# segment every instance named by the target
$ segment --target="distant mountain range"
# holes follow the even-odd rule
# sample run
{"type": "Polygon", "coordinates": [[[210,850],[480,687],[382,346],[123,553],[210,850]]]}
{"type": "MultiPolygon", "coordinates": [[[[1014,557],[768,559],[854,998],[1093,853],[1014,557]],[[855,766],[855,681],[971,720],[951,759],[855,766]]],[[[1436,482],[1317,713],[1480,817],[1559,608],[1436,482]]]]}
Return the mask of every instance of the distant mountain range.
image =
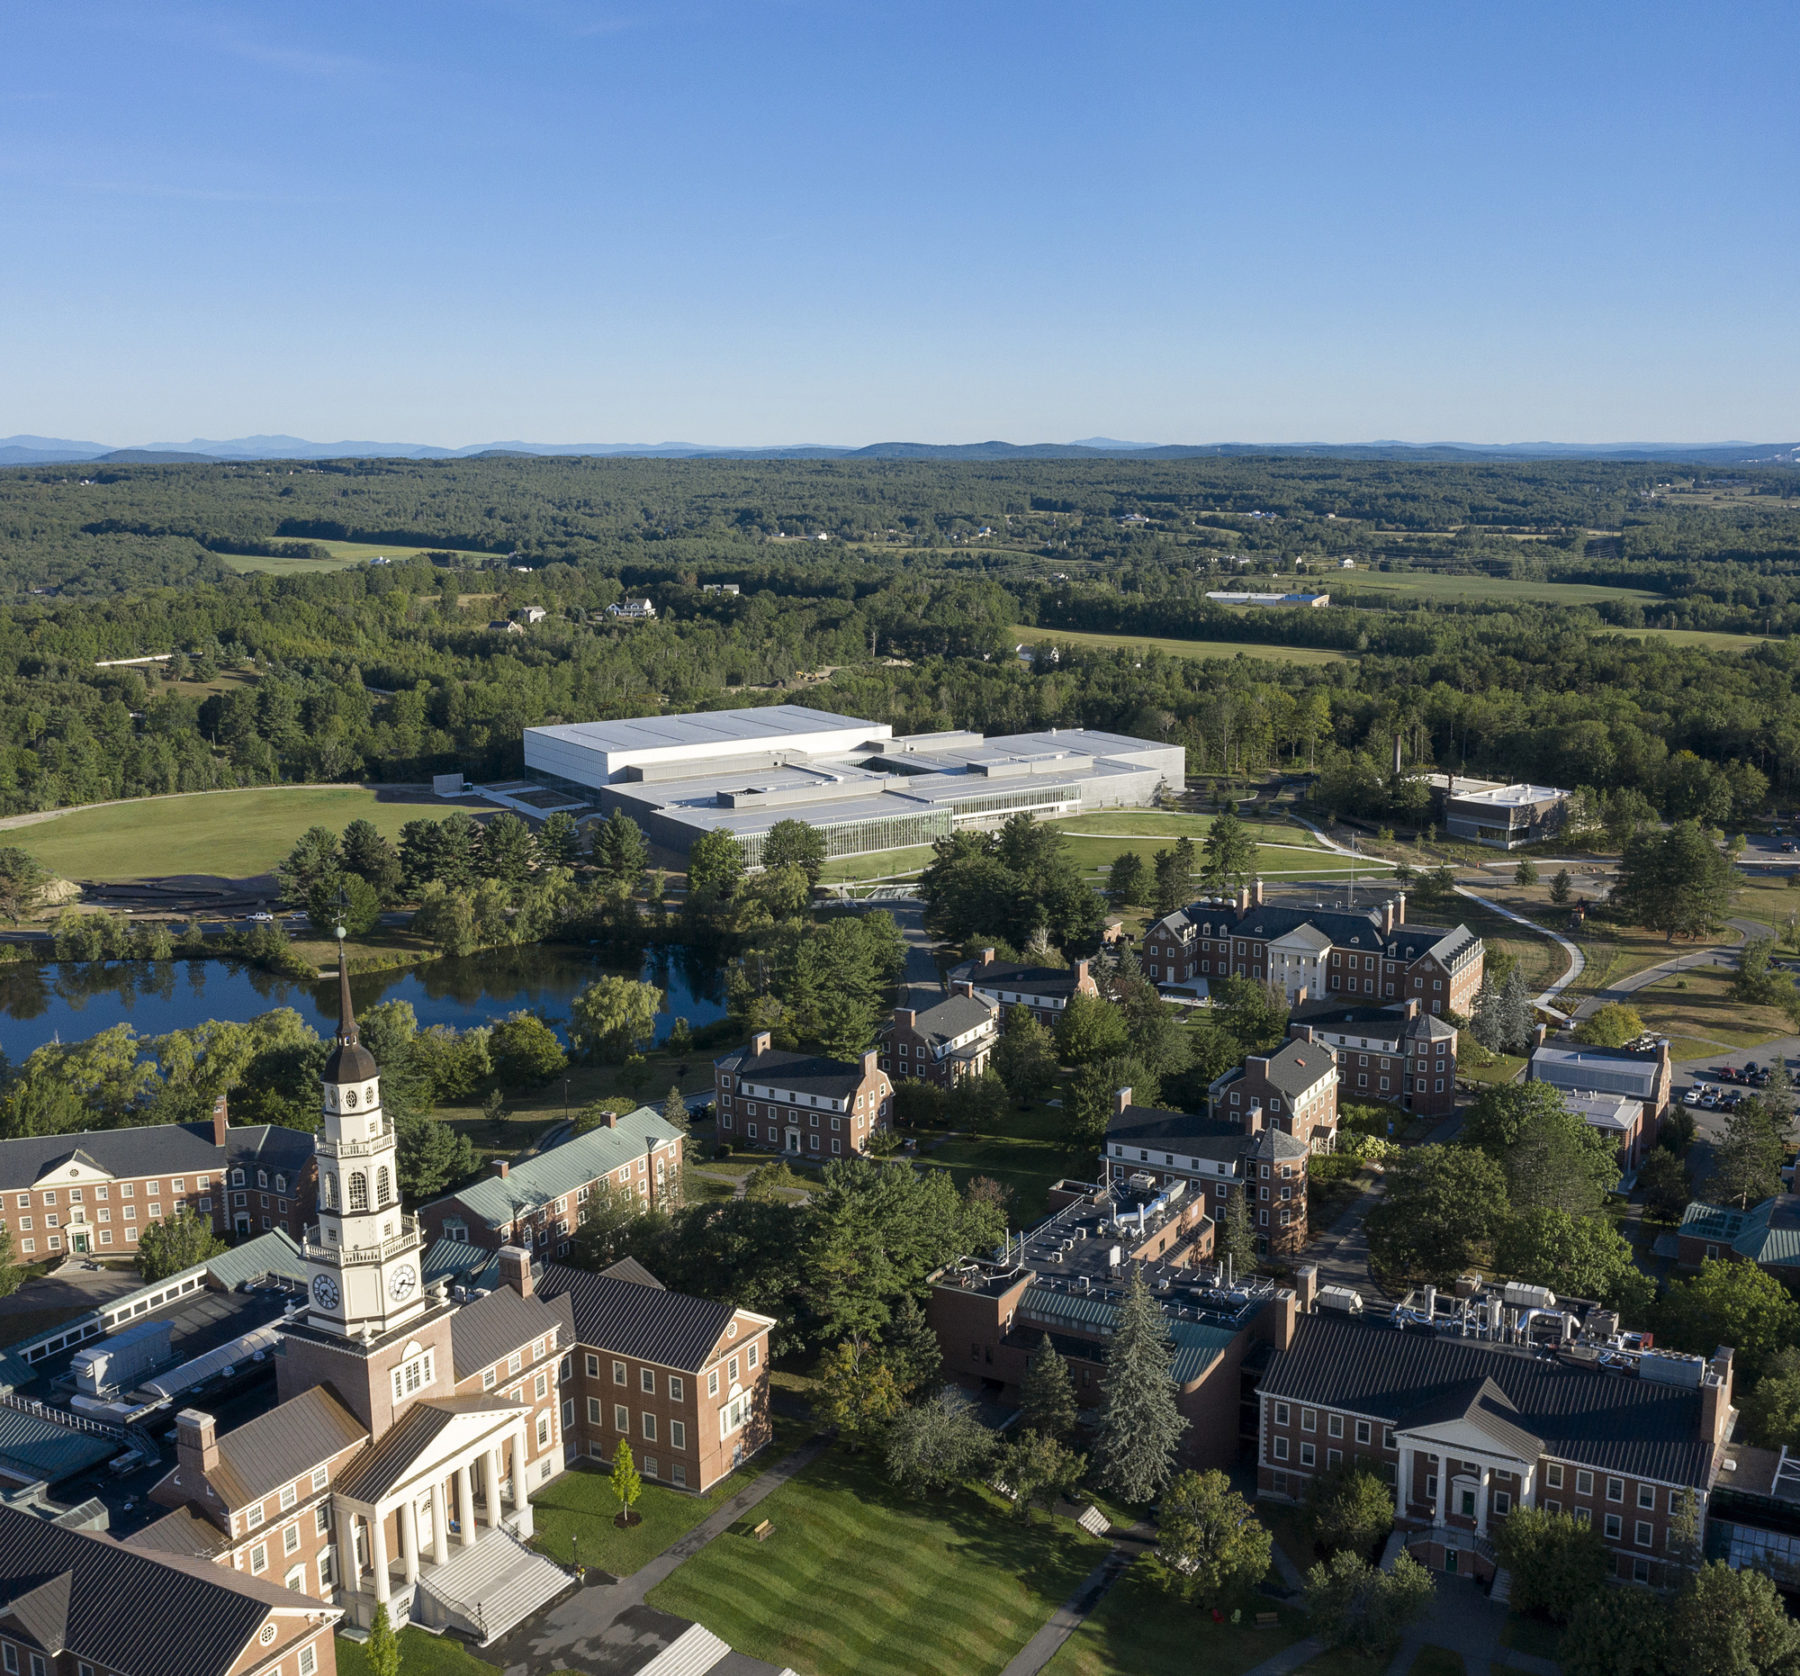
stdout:
{"type": "Polygon", "coordinates": [[[124,447],[59,438],[19,435],[0,439],[0,467],[64,464],[146,464],[220,461],[391,458],[426,460],[516,456],[624,456],[679,458],[1005,460],[1105,458],[1156,459],[1250,455],[1299,455],[1356,459],[1567,459],[1667,461],[1709,465],[1800,464],[1800,444],[1734,442],[1702,444],[1630,443],[1599,445],[1546,442],[1493,445],[1448,442],[1420,444],[1391,440],[1357,444],[1246,444],[1148,445],[1097,437],[1069,443],[1016,444],[1000,441],[959,444],[888,442],[853,448],[816,444],[752,447],[713,446],[672,441],[655,444],[533,444],[520,441],[496,442],[451,449],[421,444],[348,441],[322,444],[291,436],[269,435],[124,447]]]}

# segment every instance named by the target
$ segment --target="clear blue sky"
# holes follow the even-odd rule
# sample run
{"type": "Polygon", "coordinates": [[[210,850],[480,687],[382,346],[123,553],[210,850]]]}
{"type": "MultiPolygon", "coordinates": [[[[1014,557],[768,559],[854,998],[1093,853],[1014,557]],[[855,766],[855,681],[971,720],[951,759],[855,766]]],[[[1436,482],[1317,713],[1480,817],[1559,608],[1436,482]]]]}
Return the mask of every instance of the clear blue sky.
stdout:
{"type": "Polygon", "coordinates": [[[12,0],[0,21],[0,430],[133,443],[286,431],[318,440],[826,442],[1008,440],[1793,440],[1800,435],[1800,6],[1770,4],[1422,3],[786,0],[309,0],[302,6],[176,0],[12,0]]]}

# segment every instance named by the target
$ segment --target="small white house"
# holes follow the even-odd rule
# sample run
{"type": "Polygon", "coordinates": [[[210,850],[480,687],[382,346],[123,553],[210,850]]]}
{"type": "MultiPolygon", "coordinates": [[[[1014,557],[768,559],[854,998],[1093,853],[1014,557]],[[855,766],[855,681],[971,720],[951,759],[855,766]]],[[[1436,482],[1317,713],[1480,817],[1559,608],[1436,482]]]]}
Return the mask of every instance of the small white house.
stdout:
{"type": "Polygon", "coordinates": [[[627,599],[622,602],[610,605],[606,608],[609,615],[620,622],[645,622],[655,620],[657,613],[654,604],[648,599],[627,599]]]}
{"type": "Polygon", "coordinates": [[[546,608],[538,605],[528,605],[523,607],[519,614],[526,624],[534,625],[544,620],[548,614],[546,608]]]}

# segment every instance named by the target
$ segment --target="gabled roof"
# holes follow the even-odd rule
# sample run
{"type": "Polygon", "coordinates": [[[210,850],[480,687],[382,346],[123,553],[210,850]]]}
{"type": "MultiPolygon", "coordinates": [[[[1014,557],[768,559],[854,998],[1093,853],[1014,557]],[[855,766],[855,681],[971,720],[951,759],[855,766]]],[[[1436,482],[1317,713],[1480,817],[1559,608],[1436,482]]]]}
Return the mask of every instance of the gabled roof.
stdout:
{"type": "MultiPolygon", "coordinates": [[[[206,1476],[227,1507],[235,1510],[257,1501],[367,1440],[368,1432],[327,1387],[314,1386],[219,1438],[217,1464],[206,1476]]],[[[199,1486],[182,1485],[197,1500],[199,1486]]]]}
{"type": "Polygon", "coordinates": [[[784,1090],[836,1099],[849,1099],[862,1085],[864,1074],[861,1062],[847,1062],[821,1056],[771,1049],[755,1055],[745,1046],[715,1060],[715,1069],[771,1084],[784,1090]]]}
{"type": "Polygon", "coordinates": [[[660,1290],[665,1290],[664,1284],[650,1271],[634,1258],[628,1256],[619,1260],[601,1272],[603,1276],[647,1286],[660,1290]]]}
{"type": "Polygon", "coordinates": [[[459,1382],[474,1375],[557,1328],[559,1348],[566,1349],[574,1342],[573,1321],[566,1302],[542,1295],[526,1298],[505,1284],[457,1310],[450,1320],[455,1377],[459,1382]]]}
{"type": "Polygon", "coordinates": [[[102,1668],[143,1676],[227,1676],[272,1610],[297,1614],[320,1610],[318,1602],[209,1561],[149,1552],[104,1536],[63,1528],[18,1509],[0,1506],[0,1602],[0,1616],[22,1604],[17,1621],[60,1637],[62,1650],[102,1668]]]}
{"type": "Polygon", "coordinates": [[[1417,1431],[1449,1422],[1459,1422],[1490,1438],[1516,1457],[1534,1461],[1542,1447],[1542,1438],[1521,1424],[1517,1406],[1491,1377],[1474,1376],[1428,1395],[1416,1408],[1398,1417],[1397,1430],[1417,1431]]]}
{"type": "Polygon", "coordinates": [[[694,1373],[703,1370],[737,1312],[733,1305],[643,1285],[633,1281],[549,1264],[540,1285],[545,1294],[564,1298],[573,1311],[576,1343],[694,1373]]]}
{"type": "Polygon", "coordinates": [[[428,1400],[416,1401],[398,1421],[347,1465],[334,1488],[341,1495],[355,1501],[374,1502],[406,1475],[416,1458],[457,1418],[455,1413],[428,1400]]]}
{"type": "Polygon", "coordinates": [[[1280,1049],[1268,1056],[1265,1074],[1270,1084],[1291,1097],[1303,1094],[1319,1083],[1336,1075],[1336,1060],[1330,1049],[1322,1044],[1290,1038],[1280,1049]]]}
{"type": "Polygon", "coordinates": [[[256,1125],[227,1129],[227,1147],[216,1147],[210,1121],[178,1124],[140,1125],[75,1133],[16,1137],[0,1141],[0,1191],[29,1187],[57,1171],[77,1164],[117,1177],[216,1172],[234,1163],[258,1163],[268,1168],[301,1172],[313,1157],[313,1135],[279,1125],[256,1125]]]}
{"type": "Polygon", "coordinates": [[[1242,1154],[1246,1138],[1241,1124],[1173,1110],[1131,1105],[1109,1117],[1105,1139],[1108,1144],[1118,1143],[1228,1162],[1236,1160],[1242,1154]]]}
{"type": "Polygon", "coordinates": [[[1701,1392],[1520,1349],[1328,1314],[1301,1316],[1290,1349],[1275,1354],[1261,1386],[1262,1396],[1335,1407],[1400,1426],[1417,1414],[1440,1414],[1439,1404],[1468,1401],[1490,1379],[1516,1411],[1507,1416],[1488,1409],[1490,1421],[1514,1425],[1542,1443],[1543,1453],[1599,1469],[1705,1489],[1713,1452],[1701,1429],[1701,1392]]]}
{"type": "Polygon", "coordinates": [[[124,1538],[125,1544],[145,1551],[209,1559],[232,1545],[232,1539],[223,1529],[184,1505],[124,1538]]]}
{"type": "Polygon", "coordinates": [[[444,1196],[489,1227],[498,1228],[645,1155],[648,1139],[662,1144],[679,1139],[679,1133],[652,1108],[645,1106],[618,1118],[615,1127],[599,1126],[510,1168],[507,1176],[491,1175],[444,1196]]]}
{"type": "Polygon", "coordinates": [[[1286,907],[1257,903],[1240,912],[1234,903],[1189,903],[1184,912],[1187,922],[1196,926],[1202,935],[1221,937],[1250,937],[1272,941],[1307,925],[1341,949],[1378,952],[1409,963],[1431,953],[1447,964],[1480,941],[1466,925],[1447,927],[1401,923],[1384,932],[1379,911],[1336,907],[1286,907]]]}
{"type": "Polygon", "coordinates": [[[940,1046],[960,1036],[993,1024],[996,1018],[995,1007],[973,996],[956,994],[916,1013],[913,1028],[933,1046],[940,1046]]]}
{"type": "Polygon", "coordinates": [[[1763,1267],[1800,1268],[1800,1196],[1781,1193],[1745,1210],[1694,1201],[1685,1208],[1680,1231],[1681,1235],[1728,1245],[1734,1254],[1763,1267]]]}
{"type": "Polygon", "coordinates": [[[272,1275],[305,1284],[310,1276],[298,1244],[284,1229],[273,1229],[207,1259],[205,1265],[210,1276],[224,1289],[234,1291],[242,1284],[261,1282],[272,1275]]]}
{"type": "Polygon", "coordinates": [[[424,1283],[429,1286],[441,1280],[451,1281],[459,1285],[492,1289],[499,1283],[498,1252],[446,1237],[432,1242],[421,1259],[421,1272],[424,1283]]]}
{"type": "Polygon", "coordinates": [[[976,961],[966,962],[952,970],[952,978],[970,981],[981,989],[1003,989],[1024,994],[1071,995],[1076,991],[1077,975],[1074,969],[1047,968],[997,960],[986,964],[976,961]]]}
{"type": "Polygon", "coordinates": [[[1297,1004],[1290,1012],[1290,1024],[1306,1024],[1318,1031],[1352,1034],[1389,1041],[1450,1039],[1457,1034],[1455,1028],[1439,1016],[1421,1011],[1408,1020],[1404,1005],[1342,1004],[1328,999],[1297,1004]]]}

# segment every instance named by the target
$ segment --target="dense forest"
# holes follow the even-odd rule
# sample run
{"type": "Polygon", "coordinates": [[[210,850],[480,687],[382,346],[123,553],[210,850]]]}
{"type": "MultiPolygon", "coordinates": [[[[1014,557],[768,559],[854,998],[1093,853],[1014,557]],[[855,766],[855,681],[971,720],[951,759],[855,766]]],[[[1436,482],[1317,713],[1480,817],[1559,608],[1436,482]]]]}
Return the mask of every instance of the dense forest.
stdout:
{"type": "Polygon", "coordinates": [[[0,812],[274,780],[411,779],[458,768],[476,778],[518,771],[520,730],[536,723],[793,698],[906,728],[1093,726],[1183,742],[1195,773],[1317,767],[1342,786],[1376,785],[1398,735],[1408,761],[1648,796],[1661,808],[1721,818],[1800,791],[1800,657],[1786,637],[1800,622],[1800,471],[1757,467],[1714,481],[1685,468],[1599,462],[1422,463],[1259,457],[1220,460],[1043,462],[522,460],[55,468],[0,473],[0,812]],[[1055,658],[1018,659],[1019,624],[1036,640],[1093,631],[1244,644],[1244,656],[1207,658],[1060,642],[1055,658]],[[1330,588],[1324,611],[1233,612],[1204,598],[1229,577],[1330,588]],[[430,549],[400,563],[335,567],[320,544],[348,539],[430,549]],[[1717,646],[1626,635],[1640,628],[1707,628],[1776,637],[1717,646]],[[654,599],[658,622],[623,628],[605,610],[629,593],[654,599]],[[1536,602],[1511,581],[1587,583],[1581,602],[1536,602]],[[1282,662],[1269,644],[1344,653],[1339,662],[1282,662]],[[1468,590],[1406,588],[1421,571],[1473,579],[1468,590]],[[240,574],[231,561],[273,555],[294,574],[240,574]],[[494,628],[533,604],[549,615],[520,634],[494,628]],[[168,652],[162,665],[98,666],[168,652]]]}

